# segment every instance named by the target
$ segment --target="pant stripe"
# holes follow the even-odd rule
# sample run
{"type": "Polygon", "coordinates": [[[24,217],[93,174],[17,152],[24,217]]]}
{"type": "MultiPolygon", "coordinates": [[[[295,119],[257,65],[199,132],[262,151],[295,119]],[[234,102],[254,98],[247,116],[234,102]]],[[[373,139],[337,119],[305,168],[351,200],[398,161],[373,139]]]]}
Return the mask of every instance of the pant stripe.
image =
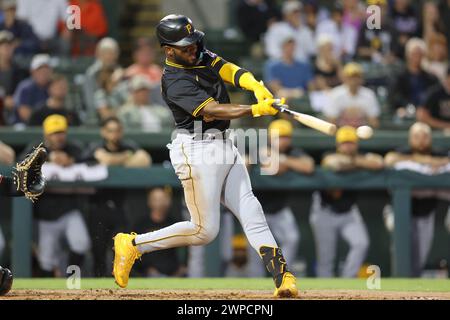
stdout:
{"type": "Polygon", "coordinates": [[[143,245],[152,243],[172,238],[177,237],[182,237],[195,236],[200,233],[200,231],[202,228],[201,217],[197,204],[195,194],[195,190],[194,183],[192,175],[192,170],[191,166],[188,162],[188,158],[185,152],[184,145],[184,143],[182,143],[182,152],[184,156],[185,160],[185,164],[188,166],[189,170],[189,180],[191,181],[192,187],[194,205],[196,209],[199,223],[198,224],[198,228],[194,233],[185,235],[183,234],[178,234],[152,240],[144,242],[138,243],[136,243],[137,247],[139,245],[143,245]]]}

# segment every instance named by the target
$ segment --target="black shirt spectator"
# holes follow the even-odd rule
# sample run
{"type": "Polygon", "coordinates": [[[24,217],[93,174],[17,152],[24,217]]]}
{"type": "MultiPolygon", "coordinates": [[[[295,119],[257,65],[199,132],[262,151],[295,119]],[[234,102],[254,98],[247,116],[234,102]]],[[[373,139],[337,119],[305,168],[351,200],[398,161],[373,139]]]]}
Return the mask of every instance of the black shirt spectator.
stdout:
{"type": "Polygon", "coordinates": [[[391,16],[393,27],[395,31],[395,38],[393,44],[393,50],[397,57],[403,58],[404,54],[405,45],[408,40],[413,37],[420,36],[421,32],[420,27],[420,20],[417,13],[415,9],[409,0],[394,0],[394,5],[391,12],[391,16]]]}
{"type": "Polygon", "coordinates": [[[442,120],[450,122],[450,94],[443,85],[438,85],[432,88],[429,92],[424,105],[429,112],[432,117],[442,120]]]}
{"type": "Polygon", "coordinates": [[[0,24],[0,30],[6,30],[11,32],[14,36],[16,40],[17,45],[15,50],[15,54],[18,55],[30,56],[35,54],[39,51],[40,47],[39,40],[33,31],[31,26],[26,22],[16,18],[16,6],[15,1],[3,1],[2,7],[4,14],[4,20],[0,24]]]}
{"type": "Polygon", "coordinates": [[[242,32],[246,37],[246,38],[253,43],[261,40],[261,35],[266,32],[270,22],[273,22],[280,18],[280,13],[276,6],[275,1],[271,0],[240,0],[237,6],[237,22],[242,32]]]}
{"type": "Polygon", "coordinates": [[[28,126],[40,126],[44,121],[47,117],[53,114],[58,114],[64,116],[68,120],[69,126],[78,126],[82,123],[77,113],[67,109],[65,105],[68,92],[68,82],[66,78],[62,75],[58,74],[54,74],[51,78],[48,91],[49,93],[49,97],[44,104],[43,104],[35,110],[33,112],[29,121],[28,126]]]}

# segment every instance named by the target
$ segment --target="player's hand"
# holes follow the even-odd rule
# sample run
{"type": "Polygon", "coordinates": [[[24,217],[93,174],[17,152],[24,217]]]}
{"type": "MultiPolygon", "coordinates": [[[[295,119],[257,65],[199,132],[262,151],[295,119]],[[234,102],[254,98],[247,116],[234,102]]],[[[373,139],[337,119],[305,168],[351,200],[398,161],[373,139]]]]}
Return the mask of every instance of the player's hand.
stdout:
{"type": "Polygon", "coordinates": [[[265,86],[262,80],[259,83],[257,82],[254,87],[253,90],[255,96],[258,102],[259,103],[260,103],[267,99],[273,99],[273,95],[265,86]]]}
{"type": "Polygon", "coordinates": [[[277,103],[282,104],[286,103],[284,98],[280,99],[282,100],[276,99],[266,99],[263,101],[256,104],[252,105],[252,113],[254,117],[257,117],[265,115],[276,115],[279,111],[273,107],[273,104],[277,103]]]}

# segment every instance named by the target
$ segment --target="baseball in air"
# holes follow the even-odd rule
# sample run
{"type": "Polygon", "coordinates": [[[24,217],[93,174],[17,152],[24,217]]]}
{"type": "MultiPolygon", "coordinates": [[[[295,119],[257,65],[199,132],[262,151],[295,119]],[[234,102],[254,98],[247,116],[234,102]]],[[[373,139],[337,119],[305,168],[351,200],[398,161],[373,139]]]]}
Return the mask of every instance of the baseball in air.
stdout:
{"type": "Polygon", "coordinates": [[[361,139],[368,139],[372,137],[373,135],[373,129],[369,126],[361,126],[357,128],[357,136],[361,139]]]}

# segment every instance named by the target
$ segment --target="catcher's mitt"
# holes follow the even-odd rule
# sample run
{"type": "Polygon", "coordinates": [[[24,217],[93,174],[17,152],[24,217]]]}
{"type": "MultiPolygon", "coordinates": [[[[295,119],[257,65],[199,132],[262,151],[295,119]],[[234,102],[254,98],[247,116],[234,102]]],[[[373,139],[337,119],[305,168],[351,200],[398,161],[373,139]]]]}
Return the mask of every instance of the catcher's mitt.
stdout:
{"type": "Polygon", "coordinates": [[[25,159],[19,163],[17,163],[13,171],[14,180],[17,190],[23,192],[26,198],[30,199],[33,203],[44,192],[46,181],[41,170],[42,166],[47,159],[47,152],[41,143],[39,146],[35,147],[31,153],[27,155],[25,159]]]}

